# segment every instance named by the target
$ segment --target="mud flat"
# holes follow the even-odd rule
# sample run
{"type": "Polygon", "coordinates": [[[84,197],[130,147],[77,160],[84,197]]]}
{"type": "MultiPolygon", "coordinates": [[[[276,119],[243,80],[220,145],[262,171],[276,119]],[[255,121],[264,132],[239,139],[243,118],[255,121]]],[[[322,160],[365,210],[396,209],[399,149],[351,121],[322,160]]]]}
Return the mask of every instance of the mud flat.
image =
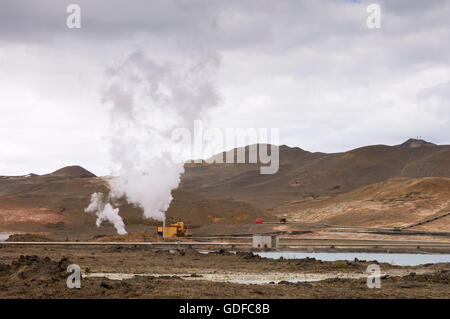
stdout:
{"type": "Polygon", "coordinates": [[[168,252],[140,246],[97,247],[55,246],[44,247],[28,246],[16,246],[12,247],[0,245],[0,298],[7,298],[450,298],[450,263],[442,263],[413,266],[396,266],[385,263],[379,263],[382,272],[381,289],[369,289],[366,284],[366,270],[368,265],[375,262],[358,260],[323,261],[312,258],[298,259],[268,259],[249,253],[230,254],[222,251],[205,254],[192,250],[168,252]],[[81,289],[68,289],[66,285],[68,264],[79,264],[83,275],[81,289]]]}

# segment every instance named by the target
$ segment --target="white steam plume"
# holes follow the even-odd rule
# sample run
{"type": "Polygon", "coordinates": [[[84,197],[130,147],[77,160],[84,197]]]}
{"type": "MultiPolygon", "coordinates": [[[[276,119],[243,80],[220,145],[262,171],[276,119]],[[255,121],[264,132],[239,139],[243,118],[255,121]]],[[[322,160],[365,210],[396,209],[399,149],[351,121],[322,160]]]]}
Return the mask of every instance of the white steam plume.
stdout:
{"type": "Polygon", "coordinates": [[[103,202],[103,193],[93,193],[91,197],[91,201],[89,205],[85,210],[85,212],[90,213],[94,213],[97,215],[96,226],[99,227],[103,221],[107,220],[113,224],[116,229],[118,234],[126,234],[125,226],[121,217],[118,215],[119,209],[111,207],[111,204],[103,202]]]}
{"type": "Polygon", "coordinates": [[[218,98],[213,80],[219,65],[219,59],[215,56],[204,56],[186,61],[174,61],[159,63],[148,57],[141,51],[136,51],[121,62],[106,71],[107,81],[103,94],[103,102],[111,105],[110,114],[111,124],[110,139],[110,154],[114,165],[112,174],[117,177],[109,179],[111,190],[109,198],[112,205],[120,198],[125,197],[129,203],[135,204],[143,209],[144,217],[162,221],[172,199],[171,191],[179,186],[180,176],[184,171],[184,163],[173,161],[170,151],[177,145],[171,138],[171,134],[174,129],[180,127],[191,129],[195,120],[207,117],[208,110],[218,104],[218,98]]]}

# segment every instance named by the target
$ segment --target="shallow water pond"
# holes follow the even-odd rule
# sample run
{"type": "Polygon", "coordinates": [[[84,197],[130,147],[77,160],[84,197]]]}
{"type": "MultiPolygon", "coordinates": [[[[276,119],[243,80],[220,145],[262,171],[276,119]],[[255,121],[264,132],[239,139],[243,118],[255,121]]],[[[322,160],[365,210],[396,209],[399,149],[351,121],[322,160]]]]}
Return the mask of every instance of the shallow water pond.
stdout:
{"type": "Polygon", "coordinates": [[[386,253],[314,253],[292,252],[257,252],[256,254],[265,258],[278,259],[282,257],[285,259],[293,259],[314,258],[318,260],[326,261],[347,260],[351,261],[356,258],[359,260],[373,261],[375,260],[381,263],[388,263],[393,265],[408,266],[414,266],[433,263],[450,263],[450,254],[406,254],[394,253],[390,254],[386,253]]]}
{"type": "Polygon", "coordinates": [[[295,282],[310,282],[323,280],[331,278],[348,278],[350,279],[365,278],[368,274],[360,273],[289,273],[274,272],[270,273],[203,273],[193,276],[190,274],[143,274],[121,273],[94,273],[84,274],[83,277],[92,278],[107,278],[113,280],[123,280],[130,279],[137,276],[158,277],[171,277],[176,276],[186,280],[204,280],[216,282],[224,282],[246,284],[261,284],[278,283],[282,281],[295,282]]]}

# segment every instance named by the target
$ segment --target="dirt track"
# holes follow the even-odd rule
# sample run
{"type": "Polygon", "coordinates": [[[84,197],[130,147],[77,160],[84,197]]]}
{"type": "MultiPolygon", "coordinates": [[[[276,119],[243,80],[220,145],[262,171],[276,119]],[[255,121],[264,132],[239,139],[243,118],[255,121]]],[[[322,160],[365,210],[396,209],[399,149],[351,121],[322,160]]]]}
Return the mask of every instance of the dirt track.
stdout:
{"type": "Polygon", "coordinates": [[[0,247],[0,298],[196,298],[450,298],[450,264],[429,265],[414,267],[397,267],[386,264],[380,264],[383,276],[381,289],[367,289],[365,278],[353,279],[334,278],[318,282],[291,283],[282,281],[277,284],[251,285],[203,280],[202,274],[241,273],[257,273],[314,274],[333,273],[337,276],[357,274],[362,275],[370,262],[358,261],[323,262],[312,259],[294,260],[273,260],[256,257],[249,253],[233,254],[224,253],[201,254],[195,251],[178,252],[156,251],[143,247],[78,247],[0,247]],[[110,272],[117,273],[138,273],[151,275],[146,277],[140,276],[121,281],[102,278],[83,278],[81,290],[66,288],[67,265],[77,263],[85,274],[110,272]],[[189,274],[197,280],[184,280],[182,274],[189,274]],[[169,273],[173,275],[160,277],[154,275],[169,273]]]}

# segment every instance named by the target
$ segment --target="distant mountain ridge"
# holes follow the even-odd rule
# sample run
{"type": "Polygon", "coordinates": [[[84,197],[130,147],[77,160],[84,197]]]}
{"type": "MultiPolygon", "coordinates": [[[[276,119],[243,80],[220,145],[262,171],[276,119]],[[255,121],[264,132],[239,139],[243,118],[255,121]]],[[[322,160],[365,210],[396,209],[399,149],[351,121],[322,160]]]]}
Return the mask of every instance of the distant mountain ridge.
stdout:
{"type": "MultiPolygon", "coordinates": [[[[168,219],[185,221],[189,226],[235,223],[251,224],[255,217],[275,220],[281,213],[289,213],[288,217],[296,220],[329,221],[345,224],[389,223],[408,224],[409,215],[419,217],[437,213],[450,207],[450,145],[436,145],[421,140],[412,139],[396,146],[378,145],[367,146],[344,152],[331,154],[307,151],[297,147],[277,146],[280,156],[280,170],[274,175],[260,175],[259,164],[206,164],[186,164],[179,188],[172,192],[174,198],[167,212],[168,219]],[[392,216],[384,221],[384,216],[392,216]]],[[[75,233],[101,234],[106,229],[113,234],[113,227],[103,226],[98,230],[95,226],[95,216],[84,213],[93,192],[109,192],[109,187],[105,178],[98,177],[80,166],[68,166],[46,175],[30,175],[15,177],[0,177],[0,231],[8,225],[16,230],[37,230],[65,233],[69,227],[75,233]]],[[[119,210],[128,228],[141,230],[147,227],[139,207],[123,204],[119,210]]],[[[248,146],[243,149],[248,156],[248,146]]],[[[216,157],[225,156],[221,152],[216,157]]],[[[237,149],[229,151],[236,153],[237,149]]]]}
{"type": "Polygon", "coordinates": [[[86,178],[97,177],[96,175],[82,167],[77,165],[73,165],[75,166],[67,166],[48,174],[40,175],[32,173],[26,174],[28,175],[12,176],[0,176],[0,178],[7,178],[11,179],[20,178],[24,178],[44,176],[48,176],[78,178],[86,178]]]}
{"type": "Polygon", "coordinates": [[[414,148],[426,146],[437,146],[436,144],[422,140],[423,139],[416,139],[410,138],[405,142],[400,145],[400,146],[414,148]]]}
{"type": "MultiPolygon", "coordinates": [[[[294,198],[311,196],[316,197],[331,196],[345,192],[351,191],[359,187],[387,180],[391,178],[400,177],[420,178],[425,177],[450,177],[450,145],[435,145],[428,142],[411,139],[402,144],[394,146],[380,145],[367,146],[340,153],[313,153],[297,148],[293,148],[283,145],[279,147],[280,167],[278,173],[271,175],[261,175],[259,171],[259,164],[200,164],[187,166],[186,171],[182,178],[181,189],[205,196],[227,196],[248,200],[261,207],[267,208],[277,206],[276,202],[294,198]]],[[[228,152],[237,152],[236,148],[228,152]]],[[[244,151],[248,153],[248,145],[244,151]]]]}
{"type": "Polygon", "coordinates": [[[55,171],[52,173],[48,174],[48,176],[60,176],[64,177],[81,178],[93,177],[97,177],[96,175],[87,170],[80,166],[74,165],[76,166],[67,166],[55,171]]]}
{"type": "MultiPolygon", "coordinates": [[[[404,226],[428,216],[438,215],[450,209],[450,145],[437,145],[422,140],[410,139],[404,143],[392,146],[382,145],[367,146],[340,153],[312,153],[296,147],[292,148],[285,145],[279,146],[280,167],[278,173],[271,175],[260,175],[259,164],[200,164],[187,166],[180,189],[174,194],[181,191],[209,198],[227,198],[244,201],[264,212],[277,216],[288,213],[289,220],[332,223],[347,225],[367,225],[404,226]],[[375,193],[366,192],[373,189],[375,193]]],[[[443,219],[439,229],[450,231],[450,227],[442,226],[443,219]]],[[[237,148],[226,153],[237,153],[237,148]]],[[[175,195],[174,204],[179,199],[175,195]]],[[[248,157],[248,145],[245,150],[248,157]]],[[[168,211],[169,215],[173,206],[168,211]]]]}

